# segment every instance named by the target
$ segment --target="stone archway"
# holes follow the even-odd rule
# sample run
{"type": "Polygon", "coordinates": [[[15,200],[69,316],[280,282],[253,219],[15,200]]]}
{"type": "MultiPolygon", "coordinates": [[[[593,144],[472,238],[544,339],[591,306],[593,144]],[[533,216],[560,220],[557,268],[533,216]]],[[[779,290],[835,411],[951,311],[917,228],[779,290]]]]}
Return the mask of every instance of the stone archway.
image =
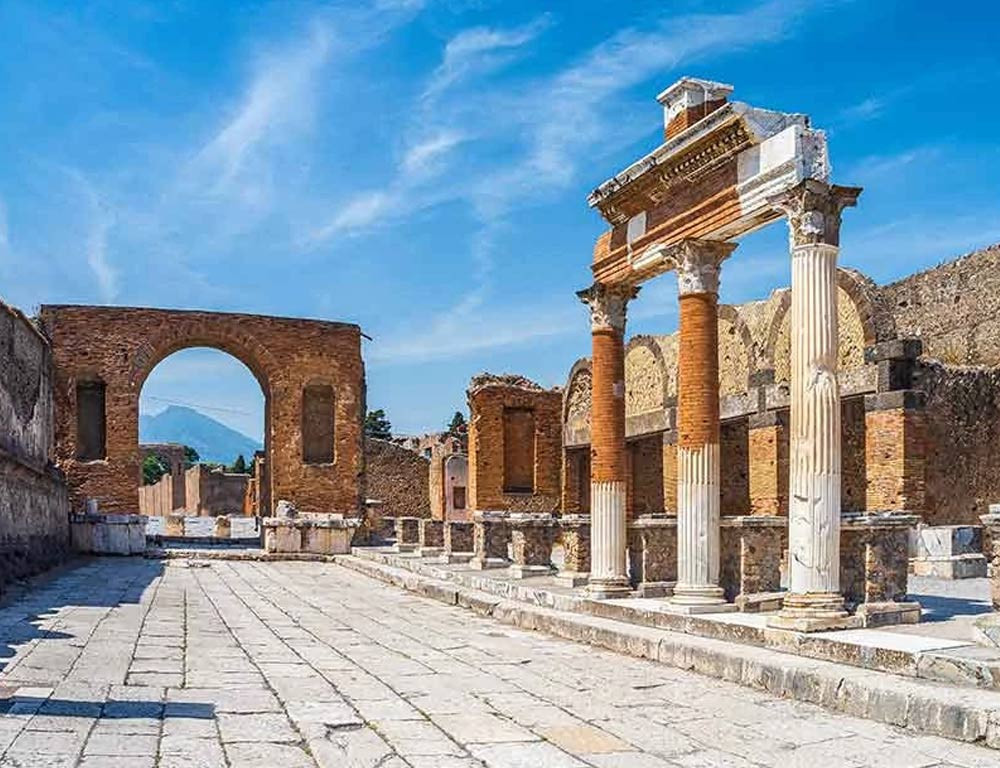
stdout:
{"type": "Polygon", "coordinates": [[[291,499],[303,512],[360,514],[363,497],[362,423],[364,407],[364,370],[360,352],[360,329],[352,324],[237,314],[153,309],[70,306],[44,306],[41,312],[42,325],[52,344],[55,374],[56,458],[67,477],[74,509],[93,497],[106,512],[136,512],[138,505],[139,450],[138,445],[138,402],[142,384],[155,366],[173,352],[195,346],[219,349],[244,363],[260,384],[265,400],[265,437],[271,501],[291,499]],[[97,382],[105,443],[99,455],[82,455],[79,449],[81,416],[80,383],[97,382]],[[316,412],[333,415],[333,424],[320,425],[331,442],[328,456],[316,461],[305,450],[316,412]],[[308,402],[318,380],[328,400],[319,411],[308,402]]]}

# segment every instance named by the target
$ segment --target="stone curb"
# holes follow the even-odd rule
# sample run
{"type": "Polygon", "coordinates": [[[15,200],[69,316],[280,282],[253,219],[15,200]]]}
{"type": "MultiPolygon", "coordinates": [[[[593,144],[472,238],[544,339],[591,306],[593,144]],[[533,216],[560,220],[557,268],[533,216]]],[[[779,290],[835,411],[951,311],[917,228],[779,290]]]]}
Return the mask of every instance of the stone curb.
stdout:
{"type": "Polygon", "coordinates": [[[1000,657],[995,649],[974,646],[920,651],[910,651],[860,645],[827,635],[817,636],[780,629],[719,622],[705,617],[673,614],[615,601],[594,601],[583,596],[555,592],[520,582],[491,579],[477,574],[447,570],[415,558],[404,558],[358,547],[353,556],[392,567],[402,568],[432,579],[442,580],[506,599],[561,611],[583,614],[678,633],[748,645],[820,661],[829,661],[884,673],[982,689],[1000,689],[1000,657]]]}
{"type": "Polygon", "coordinates": [[[815,704],[837,712],[902,727],[917,732],[1000,749],[1000,693],[937,684],[766,649],[525,604],[369,560],[347,555],[335,557],[334,562],[358,573],[444,603],[458,606],[522,629],[535,630],[747,686],[780,697],[815,704]]]}

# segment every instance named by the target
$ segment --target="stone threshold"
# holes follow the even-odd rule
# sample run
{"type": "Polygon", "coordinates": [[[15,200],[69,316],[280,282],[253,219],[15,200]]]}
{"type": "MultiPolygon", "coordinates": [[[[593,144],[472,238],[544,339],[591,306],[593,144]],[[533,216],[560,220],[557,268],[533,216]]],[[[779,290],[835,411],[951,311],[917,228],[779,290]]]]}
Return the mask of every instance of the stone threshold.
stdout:
{"type": "Polygon", "coordinates": [[[595,600],[568,588],[544,585],[536,586],[505,578],[499,570],[488,575],[422,560],[412,555],[400,555],[377,549],[354,548],[355,557],[403,569],[431,578],[450,582],[504,599],[564,612],[588,615],[661,630],[762,648],[793,656],[845,664],[863,669],[969,688],[1000,690],[1000,651],[968,642],[922,635],[895,633],[877,629],[860,629],[805,633],[768,627],[765,613],[730,613],[685,615],[667,611],[662,600],[636,597],[611,600],[595,600]]]}
{"type": "Polygon", "coordinates": [[[423,575],[402,563],[393,564],[381,553],[367,552],[363,555],[335,556],[334,562],[366,576],[447,604],[458,606],[517,628],[541,631],[562,638],[653,661],[761,690],[776,696],[819,705],[827,709],[928,734],[1000,750],[1000,692],[963,687],[877,671],[754,645],[633,623],[506,598],[448,580],[423,575]]]}

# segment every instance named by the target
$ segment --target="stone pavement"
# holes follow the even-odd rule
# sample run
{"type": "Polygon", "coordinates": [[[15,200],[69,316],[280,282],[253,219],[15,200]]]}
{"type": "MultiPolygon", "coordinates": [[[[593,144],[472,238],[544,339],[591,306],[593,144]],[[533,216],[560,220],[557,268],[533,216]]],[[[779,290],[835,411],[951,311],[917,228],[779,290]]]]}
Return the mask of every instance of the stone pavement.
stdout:
{"type": "Polygon", "coordinates": [[[335,564],[159,561],[102,558],[66,572],[0,609],[0,711],[0,766],[297,768],[304,766],[347,768],[546,768],[648,768],[712,766],[996,766],[1000,760],[996,751],[901,731],[667,667],[509,627],[385,586],[335,564]]]}

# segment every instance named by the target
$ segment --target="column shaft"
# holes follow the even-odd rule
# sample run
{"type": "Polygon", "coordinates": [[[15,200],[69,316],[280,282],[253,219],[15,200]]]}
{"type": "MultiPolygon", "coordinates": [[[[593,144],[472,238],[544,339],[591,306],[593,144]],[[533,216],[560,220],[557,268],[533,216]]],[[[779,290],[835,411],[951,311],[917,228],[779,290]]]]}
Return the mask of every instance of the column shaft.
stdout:
{"type": "Polygon", "coordinates": [[[622,336],[615,329],[595,329],[593,333],[591,436],[591,536],[592,541],[591,580],[594,587],[623,587],[626,582],[625,543],[626,485],[624,387],[624,349],[622,336]]]}
{"type": "Polygon", "coordinates": [[[797,246],[793,249],[792,272],[791,333],[790,491],[789,510],[790,562],[790,591],[794,594],[832,595],[834,604],[839,597],[839,539],[841,496],[841,450],[840,399],[837,377],[838,335],[836,284],[837,247],[823,242],[797,246]]]}
{"type": "Polygon", "coordinates": [[[596,597],[610,597],[628,595],[629,589],[626,566],[626,494],[624,334],[627,301],[636,294],[637,288],[628,285],[611,287],[597,284],[577,295],[591,307],[592,339],[591,469],[591,568],[588,590],[596,597]]]}

